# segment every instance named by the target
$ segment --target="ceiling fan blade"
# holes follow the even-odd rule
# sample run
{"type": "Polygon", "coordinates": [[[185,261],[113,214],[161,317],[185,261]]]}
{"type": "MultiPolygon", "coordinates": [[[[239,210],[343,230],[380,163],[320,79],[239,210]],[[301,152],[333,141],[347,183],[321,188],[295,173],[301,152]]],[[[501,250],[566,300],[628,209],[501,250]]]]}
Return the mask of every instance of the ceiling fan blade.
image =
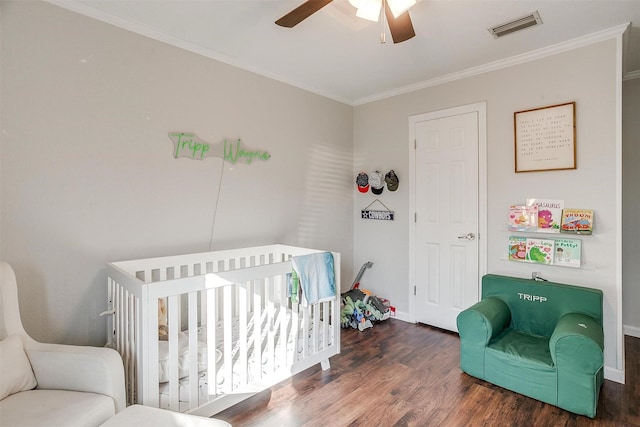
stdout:
{"type": "Polygon", "coordinates": [[[333,0],[308,0],[276,21],[274,22],[278,25],[284,27],[291,28],[298,24],[325,6],[333,0]]]}
{"type": "Polygon", "coordinates": [[[385,12],[389,27],[390,32],[394,43],[399,43],[415,37],[415,33],[408,10],[396,18],[395,19],[386,1],[385,2],[385,12]]]}

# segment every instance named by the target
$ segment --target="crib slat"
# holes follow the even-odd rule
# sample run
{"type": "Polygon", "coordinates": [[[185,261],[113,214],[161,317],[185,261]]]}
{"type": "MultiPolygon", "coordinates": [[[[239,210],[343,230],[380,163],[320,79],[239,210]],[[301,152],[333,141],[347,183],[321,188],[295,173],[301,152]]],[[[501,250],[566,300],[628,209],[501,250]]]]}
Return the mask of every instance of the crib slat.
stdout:
{"type": "MultiPolygon", "coordinates": [[[[122,332],[119,328],[120,318],[122,311],[122,307],[120,303],[120,293],[122,288],[118,283],[114,281],[112,291],[112,306],[115,311],[112,317],[112,332],[114,335],[112,341],[113,348],[120,352],[123,358],[123,362],[127,360],[127,356],[123,349],[121,344],[122,336],[122,332]]],[[[129,403],[131,398],[131,393],[127,393],[127,403],[129,403]]],[[[127,373],[125,370],[125,376],[127,373]]],[[[125,366],[126,369],[126,363],[125,366]]]]}
{"type": "Polygon", "coordinates": [[[207,344],[208,348],[207,357],[207,364],[208,396],[216,396],[218,393],[217,382],[217,376],[218,368],[216,360],[217,338],[217,310],[218,306],[217,299],[218,289],[211,289],[203,292],[205,292],[207,303],[207,310],[206,314],[207,324],[207,344]]]}
{"type": "Polygon", "coordinates": [[[170,409],[179,411],[179,360],[178,356],[179,348],[179,339],[178,335],[179,329],[179,296],[169,296],[167,307],[169,336],[168,339],[169,353],[167,362],[169,369],[168,375],[169,379],[169,393],[170,409]]]}
{"type": "Polygon", "coordinates": [[[303,327],[302,331],[303,335],[303,349],[301,353],[301,358],[306,358],[309,354],[309,333],[311,320],[310,311],[310,306],[306,306],[305,307],[303,303],[303,327]]]}
{"type": "Polygon", "coordinates": [[[319,337],[321,333],[320,322],[320,314],[321,304],[316,304],[312,306],[313,308],[313,322],[308,329],[310,329],[311,341],[308,354],[313,354],[319,351],[319,337]]]}
{"type": "MultiPolygon", "coordinates": [[[[201,316],[199,317],[200,321],[200,326],[204,328],[208,325],[208,323],[209,319],[207,315],[204,315],[209,311],[207,310],[208,304],[207,290],[204,291],[200,291],[200,310],[201,316]]],[[[212,325],[215,326],[215,324],[212,325]]]]}
{"type": "Polygon", "coordinates": [[[253,348],[255,364],[252,374],[252,378],[258,379],[262,379],[263,367],[262,363],[263,357],[263,344],[262,340],[263,328],[263,314],[262,301],[261,297],[262,293],[262,285],[261,281],[255,281],[252,283],[253,291],[252,311],[254,319],[259,319],[259,321],[254,321],[253,334],[251,339],[254,344],[253,348]]]}
{"type": "Polygon", "coordinates": [[[285,272],[285,275],[280,275],[272,279],[274,289],[274,293],[273,297],[276,302],[276,306],[278,310],[278,325],[280,330],[279,335],[280,339],[276,349],[271,355],[272,359],[274,359],[272,365],[272,370],[274,373],[279,363],[282,367],[287,366],[287,334],[289,315],[287,311],[287,303],[286,298],[288,285],[285,272]]]}
{"type": "Polygon", "coordinates": [[[300,313],[301,305],[297,302],[292,304],[292,326],[291,328],[292,334],[293,352],[290,360],[287,360],[287,365],[291,365],[295,363],[298,359],[299,349],[300,330],[301,324],[300,313]]]}
{"type": "MultiPolygon", "coordinates": [[[[122,333],[120,326],[121,319],[120,316],[116,316],[114,320],[114,330],[117,331],[117,335],[115,339],[115,345],[117,349],[123,348],[122,343],[123,338],[122,333]]],[[[122,313],[122,309],[123,309],[121,301],[122,301],[122,297],[124,290],[119,285],[114,295],[114,304],[116,308],[116,313],[122,313]]]]}
{"type": "Polygon", "coordinates": [[[131,342],[130,329],[133,324],[130,314],[129,305],[130,297],[128,291],[122,288],[122,292],[118,310],[120,314],[119,316],[119,335],[121,336],[121,340],[120,344],[122,349],[123,361],[124,366],[129,366],[134,352],[131,347],[131,342]]]}
{"type": "MultiPolygon", "coordinates": [[[[112,295],[112,306],[114,310],[114,314],[112,317],[112,334],[114,334],[112,341],[113,348],[120,352],[123,356],[123,361],[126,361],[127,356],[123,349],[121,345],[121,339],[122,332],[119,328],[120,317],[122,312],[122,307],[120,303],[120,291],[121,287],[117,282],[113,282],[112,295]]],[[[129,402],[130,397],[128,392],[127,398],[129,402]]],[[[127,374],[125,370],[125,375],[127,374]]]]}
{"type": "Polygon", "coordinates": [[[321,329],[320,333],[323,338],[323,344],[322,348],[317,349],[322,351],[330,345],[329,326],[331,317],[330,312],[331,302],[322,302],[322,316],[321,329]]]}
{"type": "Polygon", "coordinates": [[[239,334],[238,338],[239,350],[239,356],[236,370],[240,379],[240,385],[242,386],[248,384],[248,333],[247,298],[247,284],[243,283],[236,287],[238,294],[237,296],[239,313],[239,334]]]}
{"type": "Polygon", "coordinates": [[[140,353],[137,349],[139,338],[136,333],[137,332],[136,325],[140,325],[138,313],[136,309],[137,299],[133,294],[130,294],[126,303],[126,310],[130,321],[127,327],[128,332],[127,349],[127,358],[128,362],[125,364],[128,375],[130,387],[130,393],[129,400],[131,404],[138,402],[138,394],[139,392],[137,388],[138,382],[136,366],[140,353]]]}
{"type": "Polygon", "coordinates": [[[277,353],[277,335],[280,331],[278,321],[278,312],[274,297],[275,293],[275,283],[272,277],[268,277],[263,280],[263,287],[265,291],[265,299],[266,323],[268,326],[268,330],[267,341],[265,350],[267,354],[268,362],[265,370],[269,376],[275,371],[275,356],[277,353]]]}
{"type": "Polygon", "coordinates": [[[115,331],[113,326],[115,318],[115,312],[114,297],[113,299],[115,285],[114,281],[111,277],[107,277],[107,310],[114,310],[114,314],[107,318],[107,347],[115,348],[114,343],[115,331]]]}
{"type": "MultiPolygon", "coordinates": [[[[138,366],[142,373],[139,382],[141,383],[140,392],[143,404],[148,406],[159,407],[158,359],[158,306],[157,299],[149,300],[147,296],[147,292],[143,292],[143,296],[140,300],[140,313],[142,318],[140,350],[141,352],[141,360],[138,366]]],[[[144,291],[148,291],[148,285],[145,285],[144,291]]]]}
{"type": "Polygon", "coordinates": [[[233,357],[232,353],[233,345],[232,322],[232,291],[231,287],[225,287],[223,290],[223,343],[224,348],[223,352],[224,368],[224,376],[223,391],[226,393],[230,393],[233,388],[233,357]]]}
{"type": "Polygon", "coordinates": [[[273,286],[274,284],[271,278],[266,278],[264,282],[265,297],[267,320],[268,330],[267,345],[268,363],[265,371],[271,374],[275,369],[275,363],[274,356],[276,353],[275,336],[276,326],[276,320],[275,305],[273,299],[273,286]]]}
{"type": "Polygon", "coordinates": [[[198,296],[197,292],[192,292],[188,294],[188,320],[189,342],[189,361],[188,374],[189,384],[188,395],[189,409],[192,410],[199,406],[199,396],[198,389],[199,385],[198,370],[199,357],[198,348],[198,328],[197,324],[198,320],[197,304],[198,296]]]}

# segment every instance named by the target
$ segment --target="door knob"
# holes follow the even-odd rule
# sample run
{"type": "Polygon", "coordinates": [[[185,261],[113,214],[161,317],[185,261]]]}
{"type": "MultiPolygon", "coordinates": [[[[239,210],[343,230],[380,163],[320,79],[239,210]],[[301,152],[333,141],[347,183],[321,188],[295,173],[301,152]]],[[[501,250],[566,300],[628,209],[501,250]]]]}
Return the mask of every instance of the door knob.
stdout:
{"type": "Polygon", "coordinates": [[[470,232],[465,235],[458,236],[458,240],[459,239],[463,240],[462,239],[471,241],[475,239],[475,234],[470,232]]]}

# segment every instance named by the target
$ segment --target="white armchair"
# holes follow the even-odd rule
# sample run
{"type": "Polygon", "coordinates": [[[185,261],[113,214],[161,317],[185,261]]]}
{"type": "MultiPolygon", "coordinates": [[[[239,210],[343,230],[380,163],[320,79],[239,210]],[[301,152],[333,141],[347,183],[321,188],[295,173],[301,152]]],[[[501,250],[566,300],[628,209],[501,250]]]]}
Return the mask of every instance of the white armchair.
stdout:
{"type": "Polygon", "coordinates": [[[120,356],[114,349],[40,343],[32,339],[23,328],[19,312],[16,278],[12,268],[0,260],[0,426],[98,426],[126,407],[123,363],[120,356]]]}

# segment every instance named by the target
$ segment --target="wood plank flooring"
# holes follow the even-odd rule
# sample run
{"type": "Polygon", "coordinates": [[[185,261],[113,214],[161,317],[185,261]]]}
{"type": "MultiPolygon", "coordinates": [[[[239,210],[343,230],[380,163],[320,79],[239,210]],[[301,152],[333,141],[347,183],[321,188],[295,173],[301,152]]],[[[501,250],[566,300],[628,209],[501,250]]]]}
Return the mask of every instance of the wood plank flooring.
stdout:
{"type": "Polygon", "coordinates": [[[640,426],[640,339],[626,337],[626,386],[606,380],[602,389],[595,419],[580,416],[509,391],[464,374],[459,367],[459,339],[457,334],[423,325],[417,325],[391,319],[362,332],[352,329],[342,329],[341,354],[331,358],[331,369],[324,371],[315,366],[215,416],[237,426],[283,427],[290,426],[368,426],[589,426],[640,426]]]}

